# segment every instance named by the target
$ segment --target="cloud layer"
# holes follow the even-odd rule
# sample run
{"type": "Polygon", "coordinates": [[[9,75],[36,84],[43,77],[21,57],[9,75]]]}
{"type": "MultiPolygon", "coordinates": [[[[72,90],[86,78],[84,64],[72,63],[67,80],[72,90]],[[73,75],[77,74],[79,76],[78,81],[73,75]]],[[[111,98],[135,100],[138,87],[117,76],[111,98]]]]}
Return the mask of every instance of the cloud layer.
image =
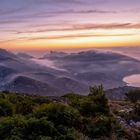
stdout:
{"type": "Polygon", "coordinates": [[[0,0],[0,33],[4,35],[0,37],[0,42],[13,42],[21,40],[27,40],[31,41],[38,40],[49,40],[58,39],[56,40],[63,39],[70,39],[98,37],[102,37],[107,38],[111,36],[116,36],[116,38],[119,36],[135,36],[139,37],[140,25],[140,19],[139,21],[140,13],[140,0],[119,0],[115,1],[111,0],[87,0],[89,1],[81,0],[23,0],[0,0]]]}

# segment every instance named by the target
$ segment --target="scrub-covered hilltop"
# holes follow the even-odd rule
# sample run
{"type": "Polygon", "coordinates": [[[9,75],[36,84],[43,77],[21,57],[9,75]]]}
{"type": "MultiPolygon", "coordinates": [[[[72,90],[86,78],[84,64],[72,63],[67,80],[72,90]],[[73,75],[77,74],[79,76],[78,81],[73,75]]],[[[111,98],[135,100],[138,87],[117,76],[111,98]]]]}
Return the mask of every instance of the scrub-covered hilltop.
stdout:
{"type": "Polygon", "coordinates": [[[16,94],[12,93],[4,92],[0,94],[0,139],[3,140],[9,139],[7,140],[84,140],[101,139],[105,140],[105,139],[109,140],[114,139],[128,139],[127,134],[115,120],[109,107],[107,98],[104,95],[102,86],[97,87],[91,87],[88,96],[83,96],[72,93],[66,95],[62,97],[50,97],[32,96],[16,94]]]}

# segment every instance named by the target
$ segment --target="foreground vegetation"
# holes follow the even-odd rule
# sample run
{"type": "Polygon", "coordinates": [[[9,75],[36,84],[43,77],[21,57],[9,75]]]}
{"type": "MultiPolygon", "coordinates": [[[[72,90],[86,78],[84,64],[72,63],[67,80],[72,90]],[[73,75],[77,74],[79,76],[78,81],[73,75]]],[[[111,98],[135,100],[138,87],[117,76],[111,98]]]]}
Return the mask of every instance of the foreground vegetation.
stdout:
{"type": "Polygon", "coordinates": [[[128,135],[129,135],[130,139],[135,140],[140,140],[140,90],[138,89],[134,89],[136,90],[131,90],[127,93],[126,94],[126,100],[124,101],[110,101],[110,106],[115,118],[117,119],[115,120],[119,120],[118,121],[125,131],[127,131],[128,135]]]}
{"type": "Polygon", "coordinates": [[[102,86],[96,87],[90,87],[90,91],[88,96],[83,96],[72,93],[64,96],[60,97],[60,101],[53,100],[48,97],[30,96],[25,95],[21,95],[13,93],[4,92],[0,94],[0,140],[87,140],[98,139],[103,140],[107,139],[110,140],[116,139],[121,140],[128,139],[126,133],[122,129],[116,122],[114,118],[111,114],[108,104],[108,101],[104,95],[102,86]]]}

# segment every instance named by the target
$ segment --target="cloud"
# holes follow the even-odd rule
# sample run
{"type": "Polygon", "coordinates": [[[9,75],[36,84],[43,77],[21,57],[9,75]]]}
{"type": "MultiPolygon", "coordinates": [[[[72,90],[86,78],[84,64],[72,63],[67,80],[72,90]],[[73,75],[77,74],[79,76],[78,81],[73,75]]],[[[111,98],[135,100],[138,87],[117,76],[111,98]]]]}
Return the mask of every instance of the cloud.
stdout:
{"type": "Polygon", "coordinates": [[[15,23],[13,24],[17,23],[21,22],[21,21],[17,19],[12,19],[14,20],[0,20],[0,24],[5,24],[3,25],[8,24],[10,24],[15,23]]]}
{"type": "Polygon", "coordinates": [[[15,13],[17,13],[25,9],[22,7],[21,8],[17,8],[9,9],[0,9],[0,15],[3,16],[7,15],[11,15],[15,13]]]}
{"type": "Polygon", "coordinates": [[[19,42],[22,41],[32,41],[47,40],[45,41],[50,40],[55,40],[59,39],[57,40],[64,39],[74,39],[81,38],[96,37],[111,37],[115,36],[113,37],[122,36],[131,36],[136,35],[132,33],[124,34],[123,33],[117,34],[113,33],[115,34],[76,34],[64,35],[60,35],[46,36],[32,37],[33,36],[27,37],[20,37],[13,39],[8,39],[0,40],[0,43],[6,43],[16,41],[16,42],[19,41],[19,42]]]}
{"type": "MultiPolygon", "coordinates": [[[[45,23],[43,29],[40,29],[36,30],[37,27],[41,28],[41,26],[39,25],[33,26],[34,29],[31,30],[31,29],[24,31],[17,31],[17,34],[30,33],[41,33],[45,32],[60,31],[71,31],[84,30],[103,29],[107,30],[114,29],[140,29],[140,23],[110,23],[106,24],[71,24],[63,26],[64,25],[60,25],[57,27],[49,26],[47,28],[47,23],[45,28],[45,23]]],[[[58,24],[54,25],[56,26],[58,24]]]]}
{"type": "MultiPolygon", "coordinates": [[[[85,1],[81,0],[31,0],[34,2],[40,4],[46,4],[50,3],[48,4],[52,3],[59,4],[72,3],[83,3],[85,1]]],[[[93,1],[94,1],[95,0],[93,0],[93,1]]]]}
{"type": "MultiPolygon", "coordinates": [[[[88,1],[82,0],[23,0],[12,0],[10,3],[9,0],[2,0],[0,3],[0,32],[7,34],[8,38],[12,34],[15,38],[19,36],[26,36],[26,34],[33,35],[33,34],[38,35],[37,33],[42,33],[46,34],[49,32],[58,32],[82,31],[94,30],[94,31],[99,29],[103,30],[128,29],[140,29],[139,18],[135,18],[139,14],[140,8],[136,8],[135,5],[130,5],[130,0],[125,0],[128,1],[126,9],[122,10],[122,7],[125,2],[123,2],[120,0],[116,1],[108,0],[86,0],[88,1]],[[106,19],[110,23],[104,23],[104,21],[107,22],[106,19]],[[132,23],[135,21],[137,23],[132,23]],[[120,7],[117,6],[120,5],[120,7]],[[112,22],[115,21],[115,23],[112,22]],[[134,14],[134,19],[133,17],[134,14]]],[[[77,38],[77,35],[68,35],[66,36],[61,36],[49,37],[49,39],[60,38],[77,38]]],[[[92,36],[94,35],[90,35],[78,35],[82,37],[92,36]]]]}
{"type": "Polygon", "coordinates": [[[64,35],[50,36],[46,37],[42,36],[43,37],[22,37],[18,39],[21,40],[25,40],[32,41],[45,40],[49,40],[64,39],[73,39],[80,38],[95,37],[105,37],[120,36],[131,36],[136,34],[72,34],[70,35],[64,35]]]}
{"type": "MultiPolygon", "coordinates": [[[[40,15],[34,14],[36,13],[33,13],[26,15],[27,14],[23,15],[25,14],[21,15],[13,15],[7,18],[0,18],[0,25],[10,24],[8,25],[19,23],[24,23],[22,24],[26,25],[26,23],[31,24],[35,21],[33,20],[40,20],[38,19],[43,20],[43,16],[44,18],[43,14],[42,16],[40,15]]],[[[45,19],[47,16],[47,18],[51,18],[56,16],[50,15],[45,15],[45,19]]],[[[0,15],[1,17],[1,13],[0,15]]]]}
{"type": "MultiPolygon", "coordinates": [[[[140,23],[112,23],[96,24],[85,24],[81,23],[77,24],[65,23],[55,23],[53,24],[49,23],[43,24],[33,24],[27,25],[25,28],[21,29],[23,28],[15,29],[17,28],[4,29],[0,29],[1,32],[13,33],[18,35],[21,34],[21,35],[28,34],[42,33],[55,32],[60,32],[75,31],[79,31],[96,30],[100,30],[98,29],[105,30],[111,30],[122,29],[120,30],[127,29],[140,29],[140,23]]],[[[17,23],[17,22],[22,24],[23,21],[13,20],[3,20],[5,21],[0,21],[0,24],[6,24],[13,23],[13,24],[17,23]]]]}
{"type": "Polygon", "coordinates": [[[61,10],[57,11],[58,10],[54,11],[49,11],[37,13],[38,17],[40,14],[40,16],[53,15],[57,15],[64,14],[62,15],[67,14],[116,14],[117,12],[118,11],[104,10],[93,9],[95,10],[91,9],[93,10],[88,9],[90,10],[79,10],[69,9],[65,9],[67,10],[63,10],[59,11],[61,10]]]}
{"type": "Polygon", "coordinates": [[[140,12],[140,8],[135,8],[131,9],[127,9],[120,11],[123,13],[132,13],[136,14],[140,12]]]}
{"type": "Polygon", "coordinates": [[[140,28],[140,23],[135,23],[137,24],[133,23],[110,23],[108,24],[85,24],[81,25],[83,24],[80,25],[76,25],[72,28],[75,29],[128,29],[135,28],[137,28],[135,29],[140,28]]]}

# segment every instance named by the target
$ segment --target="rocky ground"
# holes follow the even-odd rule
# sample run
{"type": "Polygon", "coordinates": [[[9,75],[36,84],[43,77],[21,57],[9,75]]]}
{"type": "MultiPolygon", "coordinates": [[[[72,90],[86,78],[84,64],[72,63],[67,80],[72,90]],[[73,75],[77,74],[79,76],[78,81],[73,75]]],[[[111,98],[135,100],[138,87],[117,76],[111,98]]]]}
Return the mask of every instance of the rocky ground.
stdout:
{"type": "Polygon", "coordinates": [[[128,135],[133,136],[131,137],[135,140],[136,138],[136,140],[140,138],[140,116],[137,116],[137,114],[135,113],[135,109],[133,104],[128,101],[109,101],[109,103],[112,114],[116,120],[127,133],[128,135]],[[138,117],[137,118],[137,120],[133,117],[134,115],[138,117]]]}

